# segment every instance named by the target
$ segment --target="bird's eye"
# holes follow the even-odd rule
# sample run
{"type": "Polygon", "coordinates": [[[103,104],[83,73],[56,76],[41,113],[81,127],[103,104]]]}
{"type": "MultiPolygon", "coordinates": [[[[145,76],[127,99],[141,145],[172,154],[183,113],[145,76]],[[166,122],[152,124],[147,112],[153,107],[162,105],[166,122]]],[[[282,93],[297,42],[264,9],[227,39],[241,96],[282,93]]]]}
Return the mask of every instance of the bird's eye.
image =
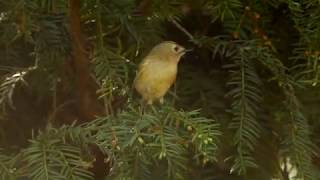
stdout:
{"type": "Polygon", "coordinates": [[[175,46],[174,49],[175,52],[178,52],[179,51],[179,47],[177,46],[175,46]]]}

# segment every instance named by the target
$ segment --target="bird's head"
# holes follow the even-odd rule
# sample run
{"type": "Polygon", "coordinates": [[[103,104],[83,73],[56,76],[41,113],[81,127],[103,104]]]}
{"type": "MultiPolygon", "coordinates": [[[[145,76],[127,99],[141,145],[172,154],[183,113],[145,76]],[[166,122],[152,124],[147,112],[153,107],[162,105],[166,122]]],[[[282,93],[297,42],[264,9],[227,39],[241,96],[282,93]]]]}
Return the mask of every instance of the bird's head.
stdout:
{"type": "Polygon", "coordinates": [[[179,62],[180,59],[186,52],[191,51],[184,48],[184,47],[172,41],[165,41],[163,42],[162,42],[157,45],[150,51],[149,56],[153,56],[160,57],[156,59],[159,59],[174,62],[179,62]]]}

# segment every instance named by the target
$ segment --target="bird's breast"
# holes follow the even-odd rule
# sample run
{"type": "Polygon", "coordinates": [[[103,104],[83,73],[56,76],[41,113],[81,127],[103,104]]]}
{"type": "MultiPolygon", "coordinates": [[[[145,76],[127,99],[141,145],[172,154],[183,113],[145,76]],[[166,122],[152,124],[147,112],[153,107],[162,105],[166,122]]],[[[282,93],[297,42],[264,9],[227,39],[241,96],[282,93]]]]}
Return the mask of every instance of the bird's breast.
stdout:
{"type": "Polygon", "coordinates": [[[136,85],[137,90],[141,92],[141,94],[144,94],[151,97],[156,98],[163,96],[170,87],[174,82],[176,78],[177,72],[177,64],[176,64],[169,62],[165,62],[158,61],[154,62],[151,62],[147,63],[140,69],[141,73],[135,85],[136,85]]]}
{"type": "Polygon", "coordinates": [[[149,72],[150,78],[152,78],[160,83],[162,82],[160,81],[168,82],[168,83],[172,81],[170,80],[175,80],[177,72],[177,66],[175,63],[167,62],[161,62],[159,63],[155,63],[154,65],[150,65],[154,67],[152,68],[147,68],[151,71],[149,72]]]}

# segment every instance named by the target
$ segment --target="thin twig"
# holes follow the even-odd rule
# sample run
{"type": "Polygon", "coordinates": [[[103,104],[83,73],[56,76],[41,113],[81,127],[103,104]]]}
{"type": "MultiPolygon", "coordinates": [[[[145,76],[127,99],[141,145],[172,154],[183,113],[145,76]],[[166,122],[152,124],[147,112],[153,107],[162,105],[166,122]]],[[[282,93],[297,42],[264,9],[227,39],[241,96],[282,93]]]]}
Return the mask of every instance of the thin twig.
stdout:
{"type": "Polygon", "coordinates": [[[169,22],[170,21],[180,30],[188,36],[190,40],[194,41],[194,39],[193,35],[189,32],[182,26],[173,18],[171,18],[173,17],[169,18],[169,22]]]}

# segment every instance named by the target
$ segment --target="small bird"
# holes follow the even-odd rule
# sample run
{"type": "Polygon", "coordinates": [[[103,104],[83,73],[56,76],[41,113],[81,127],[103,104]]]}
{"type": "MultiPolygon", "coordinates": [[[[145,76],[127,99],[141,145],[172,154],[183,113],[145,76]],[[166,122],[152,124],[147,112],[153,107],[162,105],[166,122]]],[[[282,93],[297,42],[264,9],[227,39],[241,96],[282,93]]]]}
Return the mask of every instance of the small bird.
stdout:
{"type": "Polygon", "coordinates": [[[175,82],[178,69],[178,63],[180,59],[188,50],[176,43],[172,41],[164,41],[154,47],[142,61],[139,66],[134,82],[134,86],[137,91],[142,97],[145,102],[150,105],[156,100],[159,100],[162,105],[163,102],[163,98],[166,93],[173,83],[175,82]]]}

